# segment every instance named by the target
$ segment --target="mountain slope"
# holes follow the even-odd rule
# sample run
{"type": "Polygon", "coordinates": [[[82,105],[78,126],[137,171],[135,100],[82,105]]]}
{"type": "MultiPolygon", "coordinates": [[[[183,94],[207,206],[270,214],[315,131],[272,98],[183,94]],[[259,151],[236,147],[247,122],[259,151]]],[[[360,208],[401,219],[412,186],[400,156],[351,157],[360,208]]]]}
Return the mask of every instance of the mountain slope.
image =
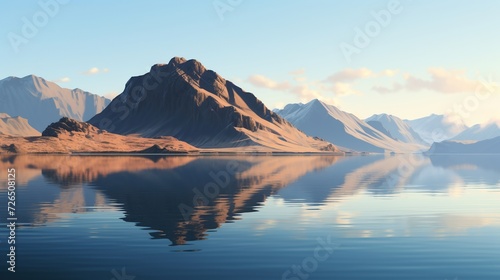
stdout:
{"type": "Polygon", "coordinates": [[[317,136],[331,142],[336,145],[349,149],[361,152],[374,152],[378,153],[387,152],[406,152],[418,150],[423,147],[412,144],[402,143],[391,138],[369,125],[352,114],[347,113],[340,110],[334,106],[326,104],[316,99],[306,104],[290,104],[281,110],[276,110],[277,113],[289,121],[307,134],[317,136]]]}
{"type": "Polygon", "coordinates": [[[244,146],[246,151],[272,151],[313,152],[321,150],[337,150],[330,143],[309,137],[270,110],[252,94],[244,91],[233,83],[224,79],[212,70],[208,70],[198,61],[175,57],[166,65],[158,64],[153,66],[149,72],[141,76],[131,78],[127,83],[124,91],[101,113],[92,118],[89,123],[111,132],[125,135],[138,134],[144,137],[172,136],[201,148],[237,148],[241,151],[244,146]]]}
{"type": "Polygon", "coordinates": [[[374,115],[364,121],[370,124],[375,124],[374,128],[379,125],[373,122],[379,122],[386,131],[389,132],[388,136],[392,138],[400,141],[406,143],[410,143],[425,144],[425,141],[421,139],[418,133],[415,132],[409,125],[399,118],[395,116],[384,114],[380,114],[378,115],[374,115]]]}
{"type": "Polygon", "coordinates": [[[11,117],[7,114],[3,113],[0,113],[0,134],[15,136],[39,136],[41,133],[29,125],[28,120],[20,117],[11,117]]]}
{"type": "Polygon", "coordinates": [[[382,123],[378,121],[367,121],[365,122],[374,128],[381,132],[387,136],[392,139],[395,139],[388,130],[384,127],[382,123]]]}
{"type": "Polygon", "coordinates": [[[500,136],[500,126],[496,123],[491,123],[483,126],[478,124],[471,127],[465,130],[453,138],[451,140],[468,141],[478,141],[485,140],[493,138],[500,136]]]}
{"type": "Polygon", "coordinates": [[[481,154],[500,154],[500,137],[496,137],[496,138],[480,141],[473,143],[467,144],[454,141],[445,141],[438,143],[434,143],[430,149],[427,153],[430,154],[468,154],[472,153],[481,154]]]}
{"type": "Polygon", "coordinates": [[[405,120],[415,132],[417,132],[423,140],[429,144],[436,142],[441,142],[441,141],[450,139],[454,137],[466,129],[468,127],[464,124],[458,124],[447,121],[444,115],[439,115],[433,114],[426,117],[421,118],[413,120],[405,120]]]}
{"type": "Polygon", "coordinates": [[[38,131],[43,131],[49,124],[58,120],[62,117],[69,117],[81,121],[87,120],[103,110],[109,104],[110,100],[100,96],[96,95],[77,89],[72,90],[59,87],[57,84],[45,80],[45,79],[32,75],[23,78],[11,77],[6,78],[0,81],[0,112],[4,112],[13,116],[20,116],[29,120],[30,124],[38,131]]]}

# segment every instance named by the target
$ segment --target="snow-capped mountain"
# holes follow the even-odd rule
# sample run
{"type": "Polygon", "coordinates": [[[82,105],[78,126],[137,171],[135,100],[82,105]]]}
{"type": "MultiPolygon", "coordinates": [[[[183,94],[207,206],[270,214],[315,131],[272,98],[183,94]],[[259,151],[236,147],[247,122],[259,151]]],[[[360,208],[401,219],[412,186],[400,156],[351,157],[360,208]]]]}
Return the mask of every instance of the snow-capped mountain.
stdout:
{"type": "Polygon", "coordinates": [[[374,152],[378,153],[387,152],[405,152],[414,151],[424,148],[420,145],[405,143],[395,140],[371,126],[354,115],[340,110],[334,106],[326,104],[316,99],[306,104],[290,104],[281,110],[276,110],[277,113],[282,116],[301,130],[310,135],[319,137],[339,146],[352,150],[362,152],[374,152]]]}
{"type": "Polygon", "coordinates": [[[323,150],[338,151],[333,145],[325,141],[308,136],[270,110],[251,93],[246,92],[231,82],[226,80],[213,71],[207,69],[198,61],[175,57],[167,64],[155,64],[149,72],[141,76],[131,78],[127,83],[124,91],[102,112],[88,122],[109,132],[126,135],[138,134],[144,137],[172,136],[200,148],[238,148],[238,151],[267,151],[312,152],[323,150]]]}
{"type": "Polygon", "coordinates": [[[389,137],[405,143],[415,143],[425,145],[425,141],[421,138],[419,134],[414,131],[410,126],[401,119],[395,116],[386,114],[376,114],[365,120],[369,124],[376,128],[380,131],[385,133],[389,137]],[[383,130],[377,127],[383,126],[383,130]]]}
{"type": "Polygon", "coordinates": [[[8,135],[13,136],[24,136],[22,137],[31,136],[39,136],[41,133],[29,125],[28,120],[21,117],[12,117],[4,113],[0,113],[0,134],[8,135]]]}
{"type": "Polygon", "coordinates": [[[423,140],[429,144],[431,144],[435,142],[439,142],[450,139],[456,136],[460,133],[467,129],[466,125],[462,123],[456,123],[448,121],[444,115],[439,115],[433,114],[428,116],[421,118],[413,120],[405,120],[414,131],[418,133],[423,140]]]}
{"type": "Polygon", "coordinates": [[[480,125],[478,124],[471,127],[462,132],[453,138],[451,140],[466,141],[478,141],[485,140],[493,138],[500,136],[500,126],[496,123],[491,123],[484,125],[480,125]]]}
{"type": "Polygon", "coordinates": [[[6,78],[0,81],[0,112],[4,112],[12,116],[19,116],[28,120],[32,127],[39,131],[43,131],[49,124],[58,120],[62,117],[69,117],[81,121],[86,121],[104,109],[109,104],[110,100],[100,96],[78,89],[70,89],[62,88],[54,83],[33,75],[30,75],[23,78],[11,77],[6,78]]]}

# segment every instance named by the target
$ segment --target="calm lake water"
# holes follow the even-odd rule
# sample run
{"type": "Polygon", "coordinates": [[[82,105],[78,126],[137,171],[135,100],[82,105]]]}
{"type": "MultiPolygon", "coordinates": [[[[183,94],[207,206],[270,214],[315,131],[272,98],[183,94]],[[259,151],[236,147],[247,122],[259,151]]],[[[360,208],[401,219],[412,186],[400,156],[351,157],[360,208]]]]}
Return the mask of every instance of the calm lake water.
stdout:
{"type": "Polygon", "coordinates": [[[113,279],[117,280],[172,279],[410,279],[462,280],[500,279],[500,156],[445,156],[425,157],[417,155],[395,156],[380,156],[343,157],[321,156],[172,157],[152,156],[14,156],[1,158],[0,168],[1,279],[113,279]],[[17,179],[16,208],[17,223],[16,240],[16,273],[7,272],[7,253],[7,168],[16,168],[17,179]]]}

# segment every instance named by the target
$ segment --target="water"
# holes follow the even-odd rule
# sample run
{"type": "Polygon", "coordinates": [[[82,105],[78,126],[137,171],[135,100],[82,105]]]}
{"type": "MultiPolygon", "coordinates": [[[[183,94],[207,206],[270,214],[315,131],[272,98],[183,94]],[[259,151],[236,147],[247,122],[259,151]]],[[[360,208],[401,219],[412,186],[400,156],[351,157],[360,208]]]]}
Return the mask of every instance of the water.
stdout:
{"type": "Polygon", "coordinates": [[[0,219],[1,279],[114,279],[118,280],[165,279],[472,279],[500,279],[500,156],[439,156],[428,158],[416,155],[400,156],[358,156],[348,157],[314,156],[235,157],[21,156],[3,157],[0,164],[0,219]],[[6,255],[8,251],[6,221],[7,217],[6,170],[15,166],[17,175],[16,214],[18,221],[16,236],[16,273],[7,272],[6,255]]]}

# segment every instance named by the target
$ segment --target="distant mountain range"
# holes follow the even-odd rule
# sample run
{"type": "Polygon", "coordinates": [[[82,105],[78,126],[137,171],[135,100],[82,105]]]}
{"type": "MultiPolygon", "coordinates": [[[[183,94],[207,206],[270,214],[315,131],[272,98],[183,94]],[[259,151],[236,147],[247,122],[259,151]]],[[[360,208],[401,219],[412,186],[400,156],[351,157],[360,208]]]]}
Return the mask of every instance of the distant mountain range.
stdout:
{"type": "Polygon", "coordinates": [[[496,123],[491,123],[486,125],[481,125],[477,124],[465,130],[456,136],[450,140],[467,141],[480,141],[494,138],[500,136],[500,126],[496,123]]]}
{"type": "Polygon", "coordinates": [[[439,142],[450,139],[456,136],[468,128],[465,124],[459,124],[447,121],[445,115],[440,115],[432,114],[432,115],[425,117],[413,120],[404,120],[426,143],[431,144],[435,142],[439,142]]]}
{"type": "Polygon", "coordinates": [[[315,99],[305,104],[289,104],[283,109],[274,111],[306,133],[310,135],[317,136],[343,148],[356,151],[381,153],[386,152],[409,152],[425,148],[417,143],[401,142],[392,138],[390,131],[385,127],[385,133],[378,130],[354,115],[340,110],[334,106],[315,99]]]}
{"type": "MultiPolygon", "coordinates": [[[[496,124],[470,126],[449,122],[444,115],[433,115],[413,120],[402,120],[398,117],[386,114],[374,115],[365,120],[318,100],[313,100],[306,104],[288,104],[284,109],[272,111],[253,95],[208,69],[196,60],[173,57],[168,64],[156,64],[144,75],[133,77],[126,83],[124,92],[112,101],[103,97],[78,89],[66,89],[37,76],[30,75],[23,78],[11,77],[0,80],[0,143],[5,151],[30,151],[34,152],[63,151],[76,152],[80,149],[93,152],[103,148],[113,152],[119,150],[120,145],[130,151],[160,152],[164,151],[239,152],[336,152],[346,151],[382,153],[389,152],[412,152],[425,150],[435,142],[443,142],[433,145],[434,150],[459,150],[466,147],[447,140],[466,141],[480,141],[500,136],[500,127],[496,124]],[[19,140],[17,146],[15,137],[39,136],[51,123],[60,129],[51,135],[57,139],[36,138],[19,140]],[[92,132],[75,135],[74,127],[86,127],[85,121],[92,126],[92,132]]],[[[474,149],[485,144],[478,142],[474,149]]]]}
{"type": "Polygon", "coordinates": [[[125,135],[137,134],[143,137],[155,137],[169,135],[200,148],[211,149],[227,149],[253,151],[283,151],[312,152],[321,150],[338,151],[335,147],[328,142],[310,137],[270,110],[252,94],[243,90],[231,82],[226,80],[213,71],[207,69],[198,61],[175,57],[167,64],[155,64],[149,72],[141,76],[131,78],[127,83],[124,91],[104,110],[89,121],[90,124],[113,133],[125,135]]]}
{"type": "Polygon", "coordinates": [[[0,112],[5,113],[11,116],[19,116],[28,120],[31,126],[39,132],[43,131],[49,124],[58,120],[62,117],[68,117],[80,121],[84,121],[88,120],[101,111],[110,103],[109,99],[78,89],[70,89],[62,88],[54,83],[33,75],[30,75],[23,78],[11,77],[0,80],[0,112]]]}

